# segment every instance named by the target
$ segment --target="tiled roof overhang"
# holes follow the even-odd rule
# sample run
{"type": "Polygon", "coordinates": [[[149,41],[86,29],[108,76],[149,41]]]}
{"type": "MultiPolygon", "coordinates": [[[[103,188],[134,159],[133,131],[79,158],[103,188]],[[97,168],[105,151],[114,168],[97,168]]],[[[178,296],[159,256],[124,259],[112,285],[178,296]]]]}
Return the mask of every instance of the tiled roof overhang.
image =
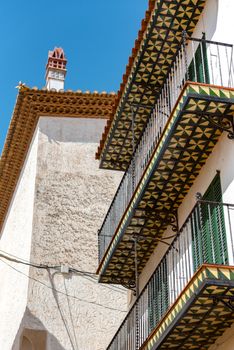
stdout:
{"type": "Polygon", "coordinates": [[[204,350],[209,348],[223,332],[231,326],[234,321],[233,303],[234,299],[234,266],[203,265],[197,272],[156,328],[153,331],[140,350],[161,350],[176,349],[185,350],[189,349],[198,350],[204,350]]]}
{"type": "Polygon", "coordinates": [[[182,40],[182,32],[186,29],[187,35],[191,36],[200,16],[205,4],[206,0],[159,0],[150,2],[151,6],[150,8],[151,14],[147,13],[145,22],[136,44],[135,48],[125,75],[112,113],[111,119],[108,123],[99,146],[96,157],[100,159],[100,166],[104,168],[120,170],[126,170],[131,159],[132,151],[132,140],[131,123],[132,119],[131,110],[131,105],[140,104],[143,106],[136,106],[134,111],[135,135],[136,142],[139,140],[161,88],[169,71],[173,61],[177,53],[182,40]]]}
{"type": "Polygon", "coordinates": [[[123,215],[97,271],[101,283],[117,283],[128,284],[135,279],[135,271],[133,241],[133,234],[139,234],[146,237],[138,242],[138,268],[140,273],[157,245],[166,229],[171,223],[172,217],[181,203],[212,151],[222,132],[210,119],[206,119],[206,115],[215,118],[234,118],[234,89],[221,88],[203,84],[188,83],[184,88],[170,117],[162,135],[130,202],[123,215]]]}
{"type": "Polygon", "coordinates": [[[0,161],[0,230],[1,230],[13,194],[34,132],[39,117],[43,116],[60,117],[89,118],[94,118],[109,119],[110,115],[115,98],[115,94],[80,92],[74,92],[70,91],[60,92],[32,89],[22,86],[19,92],[11,121],[0,161]]]}

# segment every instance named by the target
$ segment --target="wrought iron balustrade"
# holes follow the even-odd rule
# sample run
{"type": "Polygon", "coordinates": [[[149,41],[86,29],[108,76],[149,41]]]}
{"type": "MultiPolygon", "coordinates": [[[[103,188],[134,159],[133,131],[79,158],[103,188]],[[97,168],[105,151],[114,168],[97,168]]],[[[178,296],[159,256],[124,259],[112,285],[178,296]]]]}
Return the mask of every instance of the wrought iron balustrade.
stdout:
{"type": "Polygon", "coordinates": [[[169,248],[141,293],[122,323],[107,349],[110,350],[136,350],[140,348],[152,331],[158,324],[197,270],[203,263],[227,265],[232,265],[234,260],[234,205],[215,202],[203,201],[198,202],[174,239],[169,248]]]}
{"type": "Polygon", "coordinates": [[[98,234],[99,256],[99,263],[103,256],[113,236],[119,222],[126,208],[129,203],[133,193],[133,179],[131,175],[131,171],[126,171],[123,177],[110,207],[102,226],[98,234]]]}
{"type": "MultiPolygon", "coordinates": [[[[181,91],[186,81],[190,81],[232,87],[234,86],[233,47],[231,45],[199,39],[193,39],[189,38],[186,45],[182,45],[176,57],[152,112],[141,138],[136,147],[130,164],[124,175],[99,232],[99,262],[103,257],[123,215],[142,176],[152,154],[162,134],[168,119],[175,105],[181,91]]],[[[133,126],[134,124],[134,113],[133,115],[133,126]]]]}

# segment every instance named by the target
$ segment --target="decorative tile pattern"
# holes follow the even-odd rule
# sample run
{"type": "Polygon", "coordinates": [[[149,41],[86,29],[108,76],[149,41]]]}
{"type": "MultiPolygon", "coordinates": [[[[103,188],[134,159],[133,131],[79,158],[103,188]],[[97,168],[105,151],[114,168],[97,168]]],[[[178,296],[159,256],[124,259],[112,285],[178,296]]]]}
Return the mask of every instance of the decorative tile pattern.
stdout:
{"type": "Polygon", "coordinates": [[[100,281],[109,283],[118,278],[125,284],[134,278],[134,255],[132,237],[133,232],[146,237],[138,243],[139,272],[141,272],[166,228],[173,219],[172,215],[177,209],[190,188],[213,149],[222,132],[205,116],[220,117],[234,117],[234,91],[230,89],[224,89],[190,83],[185,88],[157,146],[139,183],[135,193],[122,219],[110,245],[99,267],[100,281]]]}
{"type": "Polygon", "coordinates": [[[183,29],[187,31],[188,35],[191,35],[198,21],[205,4],[206,0],[159,0],[155,2],[155,7],[150,20],[143,36],[139,50],[125,85],[121,98],[114,113],[112,122],[108,132],[105,133],[101,142],[97,156],[99,157],[102,148],[101,161],[101,167],[110,169],[125,170],[131,159],[132,152],[131,109],[131,104],[139,104],[144,105],[136,108],[135,121],[135,135],[136,141],[138,141],[146,124],[152,108],[164,83],[173,61],[177,54],[182,38],[183,29]]]}
{"type": "Polygon", "coordinates": [[[234,294],[234,268],[226,266],[205,265],[200,268],[191,281],[164,317],[160,323],[151,334],[149,338],[141,348],[141,350],[161,350],[174,349],[185,350],[189,349],[198,350],[204,350],[209,348],[215,341],[234,321],[234,314],[232,309],[227,305],[231,301],[233,304],[234,294]]]}

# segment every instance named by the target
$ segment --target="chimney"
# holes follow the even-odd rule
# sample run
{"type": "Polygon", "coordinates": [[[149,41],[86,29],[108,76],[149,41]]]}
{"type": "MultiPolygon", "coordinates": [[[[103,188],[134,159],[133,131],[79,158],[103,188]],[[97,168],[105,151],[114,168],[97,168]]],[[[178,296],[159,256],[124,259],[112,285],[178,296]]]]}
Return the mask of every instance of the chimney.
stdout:
{"type": "Polygon", "coordinates": [[[60,90],[64,90],[64,84],[66,72],[66,65],[67,61],[63,50],[64,49],[55,47],[53,51],[49,51],[48,56],[48,61],[46,67],[46,88],[49,90],[54,89],[58,91],[60,90]]]}

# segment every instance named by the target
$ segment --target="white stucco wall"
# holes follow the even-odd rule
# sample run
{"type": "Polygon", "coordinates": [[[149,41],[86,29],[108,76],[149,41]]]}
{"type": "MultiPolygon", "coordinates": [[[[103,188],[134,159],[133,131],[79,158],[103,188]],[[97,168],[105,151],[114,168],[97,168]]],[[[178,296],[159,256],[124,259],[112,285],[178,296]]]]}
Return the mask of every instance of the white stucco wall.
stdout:
{"type": "Polygon", "coordinates": [[[206,4],[205,8],[194,34],[195,37],[199,31],[202,32],[202,31],[206,33],[207,39],[220,42],[232,44],[234,43],[234,40],[232,27],[234,4],[232,0],[208,0],[206,4]]]}
{"type": "MultiPolygon", "coordinates": [[[[31,144],[25,164],[23,168],[5,222],[1,235],[0,242],[0,253],[6,252],[29,261],[30,257],[34,197],[37,151],[38,131],[37,129],[31,144]]],[[[26,277],[30,271],[27,266],[20,265],[4,259],[0,262],[0,276],[1,280],[0,295],[0,350],[10,350],[24,314],[27,302],[28,278],[26,277]],[[25,274],[25,276],[14,270],[10,266],[6,265],[3,261],[25,274]]]]}
{"type": "MultiPolygon", "coordinates": [[[[207,0],[204,10],[198,23],[193,33],[193,37],[201,39],[204,32],[207,40],[234,45],[234,39],[232,27],[234,7],[234,3],[233,0],[207,0]]],[[[212,84],[224,86],[233,86],[233,51],[231,47],[225,47],[221,45],[217,46],[216,44],[207,44],[207,56],[209,71],[210,83],[212,84]],[[231,79],[230,72],[232,72],[232,77],[231,79]]],[[[191,56],[192,44],[190,41],[189,46],[189,56],[191,56]]],[[[191,58],[189,60],[190,63],[191,58]]]]}
{"type": "MultiPolygon", "coordinates": [[[[42,117],[39,121],[39,128],[36,181],[31,258],[34,262],[52,265],[66,264],[79,270],[95,273],[98,264],[97,231],[100,227],[122,175],[120,172],[103,171],[99,169],[99,162],[94,160],[95,152],[103,130],[105,121],[90,119],[58,118],[42,117]]],[[[54,350],[92,350],[104,350],[120,324],[127,308],[126,301],[126,292],[122,287],[98,284],[96,276],[91,279],[73,274],[65,277],[55,270],[46,271],[30,268],[30,276],[47,285],[47,287],[33,280],[30,281],[28,296],[27,310],[21,328],[31,328],[47,331],[47,350],[54,350]],[[59,291],[69,295],[69,297],[54,290],[49,288],[54,288],[59,291]]],[[[19,343],[19,336],[15,343],[15,350],[19,343]]]]}
{"type": "Polygon", "coordinates": [[[201,38],[204,32],[207,40],[210,40],[229,44],[233,44],[234,40],[232,27],[234,6],[233,0],[207,0],[205,7],[197,24],[194,31],[192,36],[196,38],[201,38]]]}

